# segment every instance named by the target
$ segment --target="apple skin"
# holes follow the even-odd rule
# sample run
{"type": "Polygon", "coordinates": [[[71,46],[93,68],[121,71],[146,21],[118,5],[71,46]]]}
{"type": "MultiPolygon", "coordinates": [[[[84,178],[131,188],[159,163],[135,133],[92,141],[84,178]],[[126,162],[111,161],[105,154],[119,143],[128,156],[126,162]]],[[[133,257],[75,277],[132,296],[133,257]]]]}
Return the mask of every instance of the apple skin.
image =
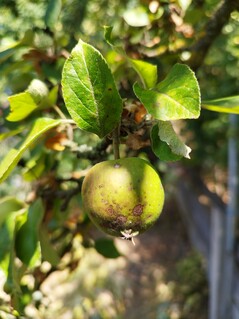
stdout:
{"type": "Polygon", "coordinates": [[[164,202],[164,192],[159,175],[151,165],[146,161],[142,159],[134,157],[120,159],[101,162],[91,168],[84,179],[82,187],[82,196],[84,209],[92,221],[99,229],[108,234],[114,236],[129,239],[136,235],[145,231],[155,223],[161,213],[164,202]]]}

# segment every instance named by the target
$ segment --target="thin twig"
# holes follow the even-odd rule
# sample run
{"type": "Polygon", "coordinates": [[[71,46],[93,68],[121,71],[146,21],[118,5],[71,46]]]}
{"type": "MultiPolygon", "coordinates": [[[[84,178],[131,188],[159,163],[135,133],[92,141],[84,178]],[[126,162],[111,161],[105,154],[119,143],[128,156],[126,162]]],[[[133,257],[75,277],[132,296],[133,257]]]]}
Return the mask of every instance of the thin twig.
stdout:
{"type": "Polygon", "coordinates": [[[119,159],[120,157],[120,153],[119,148],[120,144],[119,133],[119,126],[117,126],[113,132],[112,139],[113,137],[113,147],[114,157],[115,159],[119,159]]]}

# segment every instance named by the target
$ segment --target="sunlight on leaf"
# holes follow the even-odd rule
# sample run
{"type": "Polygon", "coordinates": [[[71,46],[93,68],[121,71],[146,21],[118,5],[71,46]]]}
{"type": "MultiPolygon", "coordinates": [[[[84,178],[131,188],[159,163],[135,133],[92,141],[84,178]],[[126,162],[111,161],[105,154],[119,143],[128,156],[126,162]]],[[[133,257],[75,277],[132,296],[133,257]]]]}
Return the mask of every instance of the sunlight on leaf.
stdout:
{"type": "Polygon", "coordinates": [[[198,82],[192,70],[188,66],[180,64],[176,64],[171,70],[163,81],[156,85],[156,87],[150,90],[143,89],[136,83],[134,86],[134,91],[136,95],[144,105],[150,114],[157,119],[163,121],[183,119],[189,119],[198,118],[200,114],[200,94],[198,82]]]}
{"type": "Polygon", "coordinates": [[[212,111],[226,113],[239,114],[239,96],[229,96],[231,97],[219,98],[221,99],[208,100],[202,101],[202,107],[205,109],[212,111]]]}
{"type": "Polygon", "coordinates": [[[80,40],[79,42],[72,51],[71,55],[65,63],[62,76],[62,86],[64,101],[69,112],[76,124],[83,130],[97,134],[99,137],[103,137],[111,132],[116,126],[119,123],[122,110],[122,101],[117,89],[111,72],[103,56],[92,46],[80,40]]]}

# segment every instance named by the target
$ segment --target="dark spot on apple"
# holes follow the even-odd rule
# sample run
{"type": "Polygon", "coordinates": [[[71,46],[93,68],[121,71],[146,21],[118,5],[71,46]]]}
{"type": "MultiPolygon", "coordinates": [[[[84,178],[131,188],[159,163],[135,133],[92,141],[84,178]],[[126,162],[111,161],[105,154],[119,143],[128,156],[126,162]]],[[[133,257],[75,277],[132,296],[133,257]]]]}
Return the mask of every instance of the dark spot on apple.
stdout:
{"type": "Polygon", "coordinates": [[[136,216],[140,216],[143,212],[143,205],[141,204],[136,205],[133,209],[133,215],[136,216]]]}
{"type": "Polygon", "coordinates": [[[112,205],[110,205],[110,206],[106,208],[106,212],[111,215],[115,215],[115,212],[112,205]]]}

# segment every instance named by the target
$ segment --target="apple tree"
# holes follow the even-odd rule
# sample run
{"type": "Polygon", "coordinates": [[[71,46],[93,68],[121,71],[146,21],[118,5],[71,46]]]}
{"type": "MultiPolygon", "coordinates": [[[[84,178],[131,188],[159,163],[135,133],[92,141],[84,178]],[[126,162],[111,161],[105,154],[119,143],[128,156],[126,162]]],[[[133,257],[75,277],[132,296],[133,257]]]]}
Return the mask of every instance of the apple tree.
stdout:
{"type": "MultiPolygon", "coordinates": [[[[100,1],[52,1],[22,2],[3,1],[2,8],[5,13],[3,27],[0,31],[7,41],[1,40],[0,70],[4,76],[2,81],[0,137],[3,148],[0,165],[0,181],[4,186],[0,202],[0,266],[6,277],[4,289],[11,297],[11,303],[16,314],[23,313],[26,302],[21,297],[24,286],[21,280],[28,271],[34,274],[34,287],[39,287],[47,275],[41,273],[40,264],[46,260],[51,266],[50,272],[55,271],[66,253],[73,249],[74,238],[80,234],[83,247],[93,247],[105,257],[115,258],[119,255],[112,236],[96,237],[89,230],[93,222],[105,233],[130,240],[153,225],[163,209],[164,197],[164,173],[160,171],[161,164],[190,160],[194,143],[186,143],[179,126],[185,122],[184,130],[196,134],[200,121],[201,107],[216,113],[238,113],[238,98],[232,90],[226,97],[208,92],[201,102],[200,86],[205,93],[210,79],[203,80],[206,73],[220,72],[211,66],[200,69],[213,42],[232,14],[231,29],[239,20],[238,15],[232,15],[239,5],[232,1],[225,1],[213,15],[213,2],[167,1],[137,1],[135,8],[126,2],[112,1],[112,7],[108,8],[108,1],[102,1],[100,10],[100,1]],[[105,13],[109,18],[109,25],[102,27],[105,13]],[[201,35],[200,18],[204,25],[205,34],[201,35]],[[15,16],[16,20],[10,27],[7,23],[15,16]],[[209,13],[210,18],[204,13],[203,8],[209,13]],[[120,16],[116,16],[119,5],[120,16]],[[34,13],[30,18],[29,12],[34,13]]],[[[67,266],[74,268],[73,262],[67,266]]],[[[217,85],[216,79],[212,91],[217,85]]],[[[229,39],[237,39],[235,35],[229,39]]]]}

